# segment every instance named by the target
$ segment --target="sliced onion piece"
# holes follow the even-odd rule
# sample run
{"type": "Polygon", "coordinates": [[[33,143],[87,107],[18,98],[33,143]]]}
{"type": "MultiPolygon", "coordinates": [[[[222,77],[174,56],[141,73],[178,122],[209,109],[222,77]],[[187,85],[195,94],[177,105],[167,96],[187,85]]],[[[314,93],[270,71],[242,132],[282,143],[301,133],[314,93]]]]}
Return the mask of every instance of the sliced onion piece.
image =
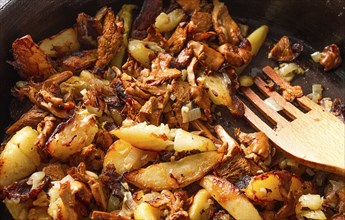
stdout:
{"type": "Polygon", "coordinates": [[[321,57],[321,53],[318,51],[315,52],[310,55],[312,59],[315,63],[319,63],[321,57]]]}
{"type": "Polygon", "coordinates": [[[170,95],[170,100],[175,101],[176,100],[176,96],[173,94],[170,95]]]}
{"type": "Polygon", "coordinates": [[[27,182],[28,185],[32,185],[31,191],[32,190],[37,189],[37,185],[38,187],[39,183],[41,183],[45,176],[45,172],[41,171],[40,171],[33,173],[29,178],[27,182]]]}
{"type": "Polygon", "coordinates": [[[298,65],[295,63],[282,63],[276,71],[287,81],[289,82],[290,81],[294,78],[295,74],[304,74],[305,71],[298,65]]]}
{"type": "Polygon", "coordinates": [[[282,106],[281,106],[271,97],[270,97],[266,99],[265,98],[264,102],[273,109],[278,112],[279,111],[283,110],[282,106]]]}
{"type": "Polygon", "coordinates": [[[185,123],[196,120],[197,119],[201,118],[201,111],[199,107],[191,109],[186,106],[185,106],[181,108],[181,111],[183,123],[185,123]]]}
{"type": "Polygon", "coordinates": [[[119,213],[120,216],[132,216],[134,212],[138,205],[134,200],[132,196],[131,192],[127,191],[125,192],[124,193],[124,197],[122,205],[122,208],[119,213]]]}
{"type": "Polygon", "coordinates": [[[306,207],[312,210],[317,211],[315,210],[320,210],[322,207],[323,199],[319,196],[321,195],[315,194],[306,194],[308,195],[304,195],[300,196],[299,201],[302,206],[302,207],[306,207]]]}
{"type": "Polygon", "coordinates": [[[327,218],[322,210],[318,210],[314,211],[302,211],[300,215],[302,217],[304,217],[308,219],[309,219],[326,220],[327,218]]]}
{"type": "Polygon", "coordinates": [[[323,88],[321,84],[313,84],[312,87],[312,93],[307,95],[307,97],[308,97],[316,103],[318,103],[322,98],[322,96],[323,88]]]}

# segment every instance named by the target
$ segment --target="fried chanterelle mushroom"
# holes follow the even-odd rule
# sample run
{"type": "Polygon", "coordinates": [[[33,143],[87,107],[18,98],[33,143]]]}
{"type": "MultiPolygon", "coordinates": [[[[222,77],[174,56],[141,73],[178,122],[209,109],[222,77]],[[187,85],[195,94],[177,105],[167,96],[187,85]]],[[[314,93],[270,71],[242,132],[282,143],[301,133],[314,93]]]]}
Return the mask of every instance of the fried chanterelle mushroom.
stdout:
{"type": "Polygon", "coordinates": [[[271,50],[268,55],[268,58],[277,61],[282,61],[286,62],[295,60],[303,50],[303,46],[302,45],[297,43],[292,45],[291,46],[290,41],[288,37],[287,36],[283,36],[271,50]]]}
{"type": "Polygon", "coordinates": [[[339,47],[335,44],[331,44],[331,45],[326,46],[321,53],[320,59],[320,63],[324,68],[325,71],[328,71],[336,68],[341,64],[342,60],[339,47]]]}

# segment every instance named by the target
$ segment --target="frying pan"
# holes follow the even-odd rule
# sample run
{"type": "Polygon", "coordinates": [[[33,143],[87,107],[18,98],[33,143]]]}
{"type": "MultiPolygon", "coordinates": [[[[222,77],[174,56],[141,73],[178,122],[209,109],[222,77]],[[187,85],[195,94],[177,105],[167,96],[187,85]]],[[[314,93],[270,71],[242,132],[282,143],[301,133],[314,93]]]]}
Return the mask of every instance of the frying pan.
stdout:
{"type": "MultiPolygon", "coordinates": [[[[228,4],[230,13],[238,22],[250,25],[251,30],[263,24],[267,24],[271,28],[267,41],[253,62],[244,72],[249,72],[256,68],[261,68],[266,65],[276,66],[277,64],[267,59],[268,48],[283,35],[289,36],[292,42],[298,42],[304,44],[304,51],[296,62],[307,70],[305,74],[296,78],[293,83],[301,85],[305,94],[311,93],[311,84],[320,83],[324,88],[324,96],[339,97],[343,100],[345,99],[345,62],[334,71],[324,72],[320,66],[311,60],[310,54],[315,51],[321,51],[327,44],[336,43],[341,47],[343,61],[345,57],[345,1],[341,0],[256,0],[222,0],[228,4]]],[[[5,62],[13,59],[10,52],[11,44],[16,38],[30,34],[36,42],[54,34],[65,28],[70,27],[74,23],[78,13],[83,12],[93,15],[101,7],[108,4],[117,12],[123,3],[141,3],[142,1],[88,0],[0,0],[0,104],[0,137],[3,141],[6,126],[10,123],[9,107],[11,100],[10,89],[18,78],[14,69],[5,62]]],[[[240,120],[233,119],[225,113],[219,121],[229,130],[234,127],[239,126],[250,129],[240,120]]],[[[0,219],[12,219],[4,207],[0,205],[0,219]]]]}

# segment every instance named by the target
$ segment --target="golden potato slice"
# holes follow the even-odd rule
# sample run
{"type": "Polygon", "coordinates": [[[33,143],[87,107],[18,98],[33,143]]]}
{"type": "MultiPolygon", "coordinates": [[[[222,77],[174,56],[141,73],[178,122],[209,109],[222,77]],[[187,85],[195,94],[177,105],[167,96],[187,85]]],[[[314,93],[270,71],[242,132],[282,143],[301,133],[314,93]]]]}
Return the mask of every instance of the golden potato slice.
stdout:
{"type": "Polygon", "coordinates": [[[98,127],[94,115],[90,114],[87,110],[79,110],[74,117],[69,120],[65,123],[59,125],[58,129],[62,129],[54,135],[49,141],[46,148],[48,153],[54,157],[60,160],[65,161],[69,156],[82,150],[82,148],[87,146],[91,144],[98,130],[98,127]]]}
{"type": "Polygon", "coordinates": [[[157,208],[152,207],[152,206],[145,202],[139,204],[137,208],[135,209],[134,214],[134,219],[137,220],[159,220],[160,218],[160,210],[157,208]]]}
{"type": "Polygon", "coordinates": [[[193,199],[193,202],[188,211],[188,214],[191,220],[196,220],[207,219],[208,217],[207,212],[210,208],[212,206],[213,202],[211,199],[211,196],[206,189],[200,189],[195,195],[193,199]]]}
{"type": "MultiPolygon", "coordinates": [[[[264,173],[254,177],[249,184],[245,190],[245,193],[248,198],[254,201],[272,201],[274,200],[283,201],[283,198],[280,192],[279,188],[282,184],[278,174],[274,171],[264,173]]],[[[301,190],[302,188],[302,181],[296,176],[292,174],[291,175],[291,182],[290,191],[294,191],[301,190]]]]}
{"type": "Polygon", "coordinates": [[[239,189],[234,185],[226,180],[210,175],[209,175],[200,180],[200,185],[203,187],[213,196],[216,201],[236,219],[252,219],[258,220],[262,219],[262,218],[257,210],[254,206],[245,195],[241,193],[239,189]]]}
{"type": "Polygon", "coordinates": [[[9,141],[0,155],[0,186],[4,186],[10,184],[27,176],[34,172],[40,163],[40,157],[36,150],[35,144],[38,135],[37,131],[28,126],[26,126],[17,132],[9,141]]]}
{"type": "MultiPolygon", "coordinates": [[[[256,56],[266,39],[269,30],[268,26],[264,25],[262,25],[251,33],[247,38],[251,45],[251,49],[253,56],[256,56]]],[[[239,74],[248,66],[250,62],[238,68],[235,68],[237,74],[239,74]]]]}
{"type": "Polygon", "coordinates": [[[264,42],[267,36],[269,30],[268,26],[264,25],[262,25],[250,34],[247,38],[251,44],[252,52],[254,56],[257,55],[257,54],[264,42]]]}
{"type": "Polygon", "coordinates": [[[15,40],[12,45],[13,55],[15,60],[15,64],[19,70],[18,73],[22,79],[27,79],[33,77],[42,81],[52,75],[56,73],[51,60],[37,44],[33,42],[31,36],[27,35],[15,40]]]}
{"type": "Polygon", "coordinates": [[[149,125],[145,122],[133,125],[133,124],[127,126],[123,126],[110,132],[119,138],[124,140],[128,142],[134,146],[143,150],[158,151],[168,149],[166,148],[174,143],[170,140],[172,139],[168,125],[161,124],[160,126],[149,125]]]}
{"type": "Polygon", "coordinates": [[[63,30],[57,34],[43,40],[38,44],[41,49],[49,56],[51,57],[55,57],[60,56],[68,52],[78,51],[80,49],[80,45],[77,37],[77,33],[75,29],[73,28],[70,28],[63,30]]]}
{"type": "Polygon", "coordinates": [[[188,132],[182,129],[176,129],[174,143],[174,150],[178,152],[185,151],[197,150],[204,151],[210,151],[215,150],[217,149],[214,144],[210,139],[188,132]]]}
{"type": "Polygon", "coordinates": [[[132,171],[124,174],[125,179],[129,182],[138,187],[142,189],[151,189],[156,191],[160,191],[165,189],[169,190],[183,187],[191,183],[200,179],[220,162],[224,154],[213,151],[209,151],[205,152],[184,157],[184,158],[177,161],[169,162],[165,162],[157,164],[152,165],[148,167],[137,170],[132,171]]]}
{"type": "Polygon", "coordinates": [[[204,86],[208,89],[208,93],[209,97],[214,104],[218,105],[231,106],[232,102],[232,99],[230,95],[230,89],[229,91],[228,86],[225,81],[225,80],[222,75],[218,74],[214,74],[209,76],[204,76],[204,86]]]}
{"type": "Polygon", "coordinates": [[[129,34],[131,29],[133,17],[133,12],[137,7],[136,5],[132,4],[124,4],[118,14],[118,16],[122,19],[124,24],[123,43],[120,47],[118,51],[113,58],[111,62],[110,66],[117,66],[120,70],[123,64],[123,60],[127,51],[128,42],[129,34]]]}
{"type": "Polygon", "coordinates": [[[109,164],[114,164],[117,173],[121,174],[128,170],[140,168],[150,161],[153,161],[156,157],[157,153],[152,151],[145,151],[134,147],[129,143],[125,141],[120,139],[113,143],[109,148],[106,155],[105,154],[103,166],[105,168],[109,164]]]}
{"type": "Polygon", "coordinates": [[[158,29],[159,32],[164,33],[169,32],[174,30],[180,22],[185,16],[185,14],[183,10],[181,9],[176,9],[174,10],[168,14],[161,12],[156,18],[154,26],[158,29]]]}
{"type": "Polygon", "coordinates": [[[164,52],[164,51],[157,43],[153,42],[137,40],[133,39],[135,40],[129,40],[128,47],[128,53],[137,61],[147,68],[150,68],[151,60],[152,56],[153,58],[156,52],[164,52]]]}
{"type": "Polygon", "coordinates": [[[30,159],[32,163],[36,166],[40,165],[40,157],[38,153],[36,151],[35,143],[37,139],[38,134],[37,131],[29,126],[26,126],[16,133],[11,139],[8,143],[8,144],[15,145],[24,155],[30,159]]]}

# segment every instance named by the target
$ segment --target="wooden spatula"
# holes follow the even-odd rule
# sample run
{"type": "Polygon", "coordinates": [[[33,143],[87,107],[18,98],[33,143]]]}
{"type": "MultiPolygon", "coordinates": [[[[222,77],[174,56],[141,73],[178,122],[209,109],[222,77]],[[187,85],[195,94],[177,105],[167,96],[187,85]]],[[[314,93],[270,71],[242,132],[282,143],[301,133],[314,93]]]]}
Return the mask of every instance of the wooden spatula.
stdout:
{"type": "MultiPolygon", "coordinates": [[[[251,88],[247,87],[241,88],[244,94],[266,118],[270,120],[275,126],[274,130],[262,120],[252,111],[245,105],[245,118],[257,129],[265,133],[274,144],[282,150],[296,159],[300,163],[313,168],[345,176],[345,125],[339,119],[305,96],[300,97],[296,99],[300,106],[307,110],[307,114],[301,111],[275,91],[271,91],[266,83],[261,78],[257,77],[254,80],[256,85],[263,94],[272,98],[278,104],[282,107],[284,112],[293,120],[289,121],[264,102],[251,88]]],[[[292,86],[279,76],[272,68],[267,66],[262,71],[279,86],[282,88],[287,88],[292,86]]]]}

